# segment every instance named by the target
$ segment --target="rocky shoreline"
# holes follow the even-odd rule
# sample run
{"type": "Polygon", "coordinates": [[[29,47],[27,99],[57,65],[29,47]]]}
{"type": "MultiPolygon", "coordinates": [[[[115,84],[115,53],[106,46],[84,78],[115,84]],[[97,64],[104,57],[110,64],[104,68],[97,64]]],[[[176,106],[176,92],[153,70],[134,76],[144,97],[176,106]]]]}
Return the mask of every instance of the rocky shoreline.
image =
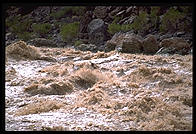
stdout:
{"type": "MultiPolygon", "coordinates": [[[[140,47],[140,50],[132,51],[130,53],[135,53],[154,54],[157,52],[167,54],[180,54],[184,55],[192,53],[192,13],[188,6],[183,7],[178,6],[174,7],[166,6],[168,7],[158,7],[158,11],[154,9],[154,7],[119,6],[103,6],[81,7],[53,7],[45,6],[41,7],[37,7],[32,7],[28,9],[20,7],[11,7],[6,11],[7,15],[7,20],[12,20],[13,17],[19,16],[21,23],[26,20],[31,20],[32,25],[27,29],[31,33],[33,24],[50,24],[50,30],[46,34],[42,34],[34,32],[33,33],[26,42],[31,45],[39,46],[56,47],[73,47],[80,50],[96,52],[99,51],[109,51],[110,46],[107,45],[111,42],[115,43],[114,38],[120,34],[121,36],[116,38],[127,38],[129,45],[133,38],[129,35],[131,33],[140,38],[140,42],[144,42],[148,45],[137,46],[136,44],[131,47],[140,47]],[[60,33],[63,23],[70,24],[75,22],[79,22],[79,29],[77,35],[72,41],[65,41],[60,33]],[[137,30],[136,28],[137,26],[127,31],[120,30],[119,32],[109,33],[111,24],[115,24],[114,28],[120,25],[123,26],[133,25],[134,21],[136,22],[137,18],[139,18],[141,13],[145,13],[149,17],[143,18],[147,20],[143,25],[141,29],[137,30]],[[163,22],[163,18],[168,16],[168,12],[172,9],[173,14],[176,13],[186,14],[182,19],[176,20],[176,27],[168,27],[166,31],[160,31],[163,22]],[[171,42],[176,42],[176,44],[186,44],[186,46],[179,48],[180,45],[177,45],[177,47],[173,47],[173,45],[165,47],[161,45],[163,40],[174,40],[171,42]],[[152,25],[152,18],[157,18],[156,25],[150,26],[148,25],[152,25]],[[152,17],[154,11],[156,11],[156,15],[152,17]],[[148,50],[151,45],[153,50],[148,50]],[[188,11],[184,12],[186,7],[188,11]],[[174,8],[176,12],[173,13],[174,8]],[[186,21],[186,25],[183,23],[186,21]]],[[[21,40],[16,33],[13,33],[11,28],[6,27],[6,46],[17,41],[21,40]]],[[[130,52],[128,49],[122,52],[130,52]]]]}

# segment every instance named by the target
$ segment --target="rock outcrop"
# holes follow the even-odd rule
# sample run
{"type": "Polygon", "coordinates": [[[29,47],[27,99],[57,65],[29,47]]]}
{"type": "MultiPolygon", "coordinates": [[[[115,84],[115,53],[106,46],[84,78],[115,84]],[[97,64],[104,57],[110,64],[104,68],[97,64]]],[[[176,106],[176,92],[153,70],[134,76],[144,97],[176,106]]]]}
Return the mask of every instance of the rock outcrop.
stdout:
{"type": "Polygon", "coordinates": [[[146,54],[153,54],[157,52],[158,48],[158,43],[156,37],[153,35],[148,35],[143,41],[143,53],[146,54]]]}
{"type": "Polygon", "coordinates": [[[156,54],[174,54],[174,53],[183,55],[188,54],[190,53],[191,49],[191,44],[190,44],[186,41],[181,38],[177,37],[171,37],[173,38],[168,38],[161,41],[159,45],[162,48],[158,50],[156,54]]]}
{"type": "MultiPolygon", "coordinates": [[[[6,44],[7,45],[11,44],[20,40],[24,40],[29,44],[40,47],[40,46],[53,47],[68,47],[74,44],[74,41],[83,40],[85,44],[92,44],[96,46],[97,50],[103,50],[110,51],[115,49],[118,43],[118,50],[128,53],[138,53],[142,52],[145,54],[154,54],[159,49],[166,46],[161,46],[162,44],[173,44],[169,47],[174,47],[176,51],[189,48],[189,50],[185,50],[190,52],[191,48],[189,47],[183,47],[188,45],[182,41],[180,41],[180,45],[174,41],[165,41],[169,38],[175,37],[179,37],[187,41],[188,44],[192,44],[192,7],[171,6],[163,7],[161,6],[156,8],[148,6],[149,7],[143,6],[85,6],[72,7],[58,6],[45,6],[15,7],[10,6],[6,11],[6,32],[5,36],[6,44]],[[133,26],[132,28],[124,30],[120,28],[119,29],[125,32],[132,31],[143,37],[144,39],[142,46],[138,45],[133,45],[138,41],[132,41],[135,39],[126,39],[123,34],[121,38],[117,33],[111,40],[111,36],[108,32],[112,23],[115,23],[120,26],[129,25],[133,26]],[[79,22],[79,29],[77,33],[77,38],[73,37],[74,39],[68,44],[62,37],[60,32],[63,24],[75,23],[73,22],[79,22]],[[35,31],[32,27],[34,23],[38,24],[42,24],[47,23],[51,25],[50,31],[42,35],[35,31]],[[170,15],[176,14],[169,12],[175,10],[178,19],[180,17],[180,19],[173,20],[175,24],[170,25],[172,28],[169,28],[169,24],[165,26],[164,22],[169,23],[167,21],[168,17],[166,13],[170,15]],[[131,25],[139,19],[139,23],[145,22],[145,27],[144,25],[136,29],[137,26],[131,25]],[[151,34],[157,38],[152,37],[147,37],[147,34],[151,34]],[[52,40],[44,39],[39,39],[42,38],[49,38],[52,40]],[[123,41],[118,42],[122,37],[123,41]],[[161,45],[156,44],[162,41],[161,45]],[[141,16],[143,12],[145,15],[141,16]],[[25,31],[28,34],[24,34],[25,31]],[[178,13],[182,16],[179,16],[178,13]],[[21,25],[21,27],[17,26],[21,25]],[[117,37],[118,39],[114,39],[117,37]]],[[[40,25],[39,29],[44,31],[40,25]]],[[[126,33],[127,37],[129,35],[126,33]]]]}
{"type": "Polygon", "coordinates": [[[105,43],[103,42],[107,40],[107,32],[106,28],[107,28],[103,20],[101,19],[95,19],[93,20],[88,24],[88,28],[87,28],[89,39],[89,43],[95,44],[97,46],[103,45],[105,43]]]}
{"type": "Polygon", "coordinates": [[[173,37],[171,38],[165,39],[160,42],[160,47],[168,48],[169,47],[175,48],[176,50],[180,50],[184,48],[189,48],[190,46],[190,44],[186,42],[186,41],[181,38],[177,37],[173,37]]]}
{"type": "Polygon", "coordinates": [[[108,51],[114,50],[116,47],[117,51],[119,50],[124,53],[138,53],[142,52],[142,44],[143,40],[142,42],[143,38],[133,33],[119,33],[115,34],[111,40],[107,41],[106,46],[106,50],[105,48],[106,53],[108,51]]]}
{"type": "Polygon", "coordinates": [[[120,33],[116,33],[112,38],[112,39],[107,41],[105,47],[105,51],[108,52],[114,50],[115,50],[115,49],[117,45],[122,43],[122,42],[121,38],[122,40],[124,36],[124,34],[120,33]]]}
{"type": "Polygon", "coordinates": [[[87,11],[82,18],[81,17],[80,24],[79,33],[87,33],[87,27],[88,25],[92,20],[93,13],[91,11],[87,11]]]}
{"type": "Polygon", "coordinates": [[[132,34],[128,34],[124,37],[124,41],[122,43],[122,52],[127,53],[138,53],[142,52],[142,37],[141,39],[138,35],[132,34]]]}
{"type": "Polygon", "coordinates": [[[97,6],[96,8],[95,6],[94,15],[95,17],[100,19],[104,19],[107,15],[107,8],[108,10],[107,6],[97,6]]]}

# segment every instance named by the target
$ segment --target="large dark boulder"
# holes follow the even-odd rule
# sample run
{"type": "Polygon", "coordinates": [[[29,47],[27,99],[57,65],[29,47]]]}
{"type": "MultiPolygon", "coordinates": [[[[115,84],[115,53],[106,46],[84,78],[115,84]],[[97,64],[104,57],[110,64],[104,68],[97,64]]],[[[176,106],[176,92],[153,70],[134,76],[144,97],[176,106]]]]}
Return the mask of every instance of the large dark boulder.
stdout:
{"type": "Polygon", "coordinates": [[[147,35],[147,36],[143,41],[143,53],[146,54],[155,54],[157,52],[158,48],[158,43],[156,37],[156,36],[149,34],[151,35],[147,35]]]}
{"type": "Polygon", "coordinates": [[[106,42],[105,50],[106,52],[117,49],[117,51],[119,51],[125,53],[141,53],[142,51],[142,45],[143,39],[142,37],[137,35],[133,33],[116,33],[112,38],[112,39],[106,42]]]}
{"type": "Polygon", "coordinates": [[[185,55],[190,53],[191,49],[191,44],[188,43],[188,42],[181,38],[177,37],[173,37],[171,38],[165,39],[161,41],[159,45],[162,48],[155,54],[174,54],[174,53],[176,54],[185,55]]]}
{"type": "Polygon", "coordinates": [[[93,19],[88,25],[87,32],[88,30],[89,39],[89,43],[94,44],[97,46],[100,46],[104,44],[104,41],[106,41],[108,36],[107,31],[107,27],[102,19],[93,19]]]}
{"type": "Polygon", "coordinates": [[[124,34],[120,33],[115,33],[111,40],[108,40],[105,45],[105,51],[108,52],[114,50],[115,50],[115,49],[118,44],[122,44],[122,40],[124,36],[124,34]]]}
{"type": "Polygon", "coordinates": [[[143,40],[140,36],[133,34],[126,34],[122,43],[122,52],[127,53],[141,53],[142,51],[142,40],[143,40]]]}
{"type": "Polygon", "coordinates": [[[181,38],[177,37],[173,37],[171,38],[165,39],[160,42],[160,47],[168,48],[169,47],[175,48],[176,50],[180,50],[184,48],[189,48],[190,46],[190,44],[188,42],[181,38]]]}

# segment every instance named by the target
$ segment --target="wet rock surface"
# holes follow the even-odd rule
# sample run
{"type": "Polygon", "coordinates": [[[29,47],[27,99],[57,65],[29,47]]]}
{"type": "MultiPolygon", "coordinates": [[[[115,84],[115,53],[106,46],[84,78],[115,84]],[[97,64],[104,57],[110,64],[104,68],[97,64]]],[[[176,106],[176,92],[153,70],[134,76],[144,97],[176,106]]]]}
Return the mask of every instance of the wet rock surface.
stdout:
{"type": "MultiPolygon", "coordinates": [[[[13,59],[13,55],[7,55],[6,67],[5,100],[5,129],[9,131],[26,131],[30,130],[39,131],[64,131],[73,130],[77,131],[100,130],[110,131],[121,130],[125,131],[136,130],[183,130],[192,130],[192,55],[169,55],[171,56],[161,55],[127,54],[114,51],[106,53],[102,52],[92,53],[89,51],[79,51],[69,48],[56,48],[36,47],[40,55],[56,59],[52,61],[41,59],[30,59],[23,56],[19,56],[20,60],[13,59]]],[[[6,51],[9,49],[6,46],[6,51]]]]}

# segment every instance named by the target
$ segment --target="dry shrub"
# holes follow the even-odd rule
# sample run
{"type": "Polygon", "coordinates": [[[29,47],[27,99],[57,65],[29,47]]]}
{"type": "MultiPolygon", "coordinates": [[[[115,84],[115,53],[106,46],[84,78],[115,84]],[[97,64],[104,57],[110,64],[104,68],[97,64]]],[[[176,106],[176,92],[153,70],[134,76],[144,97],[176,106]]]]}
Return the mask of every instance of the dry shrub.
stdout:
{"type": "Polygon", "coordinates": [[[186,68],[187,70],[192,72],[193,71],[193,68],[192,65],[193,65],[193,58],[192,58],[192,55],[187,55],[182,58],[182,57],[179,57],[180,60],[177,59],[178,60],[178,63],[183,69],[186,68]],[[180,60],[182,60],[180,61],[180,60]]]}
{"type": "Polygon", "coordinates": [[[81,89],[86,89],[91,87],[96,83],[100,81],[104,81],[106,80],[106,76],[103,75],[105,74],[103,74],[98,70],[94,69],[96,70],[93,70],[85,68],[82,68],[78,70],[70,77],[70,81],[74,83],[76,87],[83,88],[81,89]]]}
{"type": "Polygon", "coordinates": [[[191,71],[192,71],[193,67],[192,69],[192,62],[179,62],[178,64],[184,68],[190,69],[188,70],[191,71]]]}
{"type": "Polygon", "coordinates": [[[88,60],[93,59],[91,58],[95,55],[91,53],[90,54],[86,54],[82,56],[83,61],[84,60],[88,60]]]}
{"type": "Polygon", "coordinates": [[[71,83],[68,81],[64,81],[62,82],[53,82],[47,85],[35,84],[33,84],[25,88],[24,87],[24,91],[32,95],[42,94],[49,95],[64,95],[64,94],[72,92],[74,87],[73,87],[72,83],[71,83]]]}
{"type": "Polygon", "coordinates": [[[150,62],[148,61],[152,62],[152,61],[157,63],[160,64],[160,63],[165,64],[169,62],[171,60],[167,57],[165,57],[158,55],[148,56],[150,55],[146,55],[142,56],[146,62],[150,62]]]}
{"type": "Polygon", "coordinates": [[[43,99],[39,100],[36,102],[31,103],[22,107],[19,109],[18,110],[16,113],[16,115],[20,115],[36,114],[44,112],[48,112],[52,110],[61,108],[63,105],[63,104],[57,101],[53,100],[50,100],[43,99]]]}
{"type": "Polygon", "coordinates": [[[41,57],[40,53],[36,47],[27,45],[24,41],[19,41],[17,42],[12,44],[6,47],[6,54],[9,58],[10,57],[17,59],[29,59],[33,60],[38,59],[41,57]]]}
{"type": "Polygon", "coordinates": [[[108,57],[116,54],[116,51],[114,50],[112,51],[104,53],[108,56],[108,57]]]}
{"type": "MultiPolygon", "coordinates": [[[[120,56],[124,57],[126,59],[132,59],[139,60],[142,56],[143,58],[143,54],[138,54],[124,53],[120,53],[120,56]]],[[[144,55],[147,56],[149,55],[144,55]]]]}

